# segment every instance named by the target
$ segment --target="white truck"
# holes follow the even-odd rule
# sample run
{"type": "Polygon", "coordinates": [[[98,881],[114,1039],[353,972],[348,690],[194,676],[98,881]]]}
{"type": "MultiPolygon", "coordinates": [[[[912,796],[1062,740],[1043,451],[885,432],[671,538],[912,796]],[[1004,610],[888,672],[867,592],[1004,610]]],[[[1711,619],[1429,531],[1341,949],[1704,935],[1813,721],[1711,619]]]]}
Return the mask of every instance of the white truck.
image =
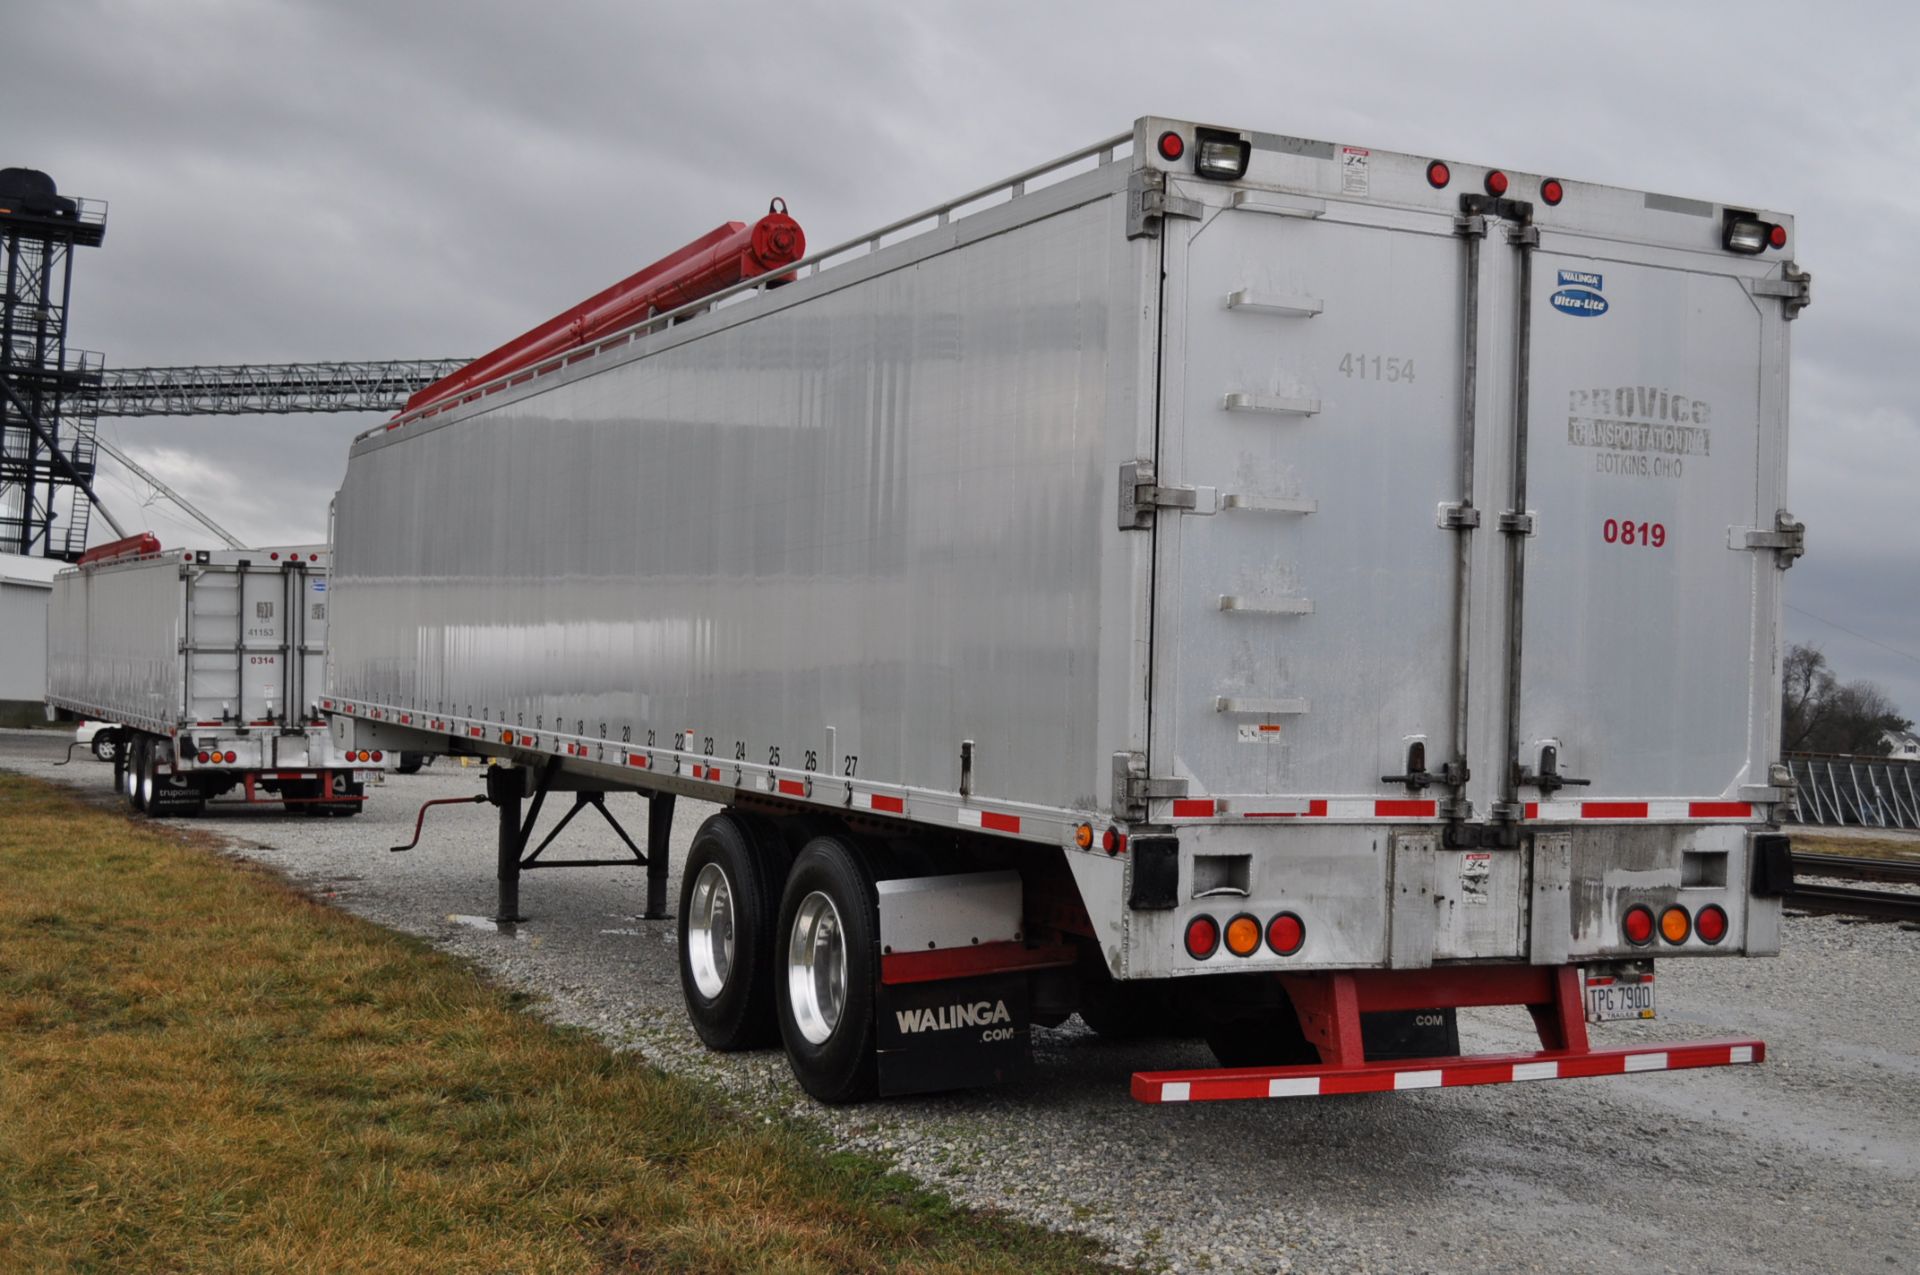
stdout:
{"type": "Polygon", "coordinates": [[[139,535],[88,551],[79,564],[56,575],[48,615],[47,705],[115,725],[101,734],[111,742],[116,784],[131,808],[151,814],[198,814],[208,802],[236,791],[246,803],[280,803],[287,811],[339,815],[358,814],[369,776],[397,764],[384,750],[361,755],[337,749],[317,704],[327,618],[328,549],[319,545],[271,547],[254,550],[164,550],[152,535],[139,535]]]}
{"type": "Polygon", "coordinates": [[[1099,1031],[1204,1034],[1223,1067],[1135,1076],[1141,1101],[1276,1097],[1759,1063],[1759,1040],[1597,1048],[1586,1023],[1654,1015],[1654,958],[1771,955],[1780,943],[1779,584],[1804,535],[1784,508],[1789,324],[1810,296],[1782,213],[1340,143],[1149,116],[1123,134],[826,251],[417,406],[355,441],[339,498],[327,695],[342,749],[463,751],[494,756],[502,917],[514,917],[529,831],[522,798],[637,789],[652,798],[650,911],[661,913],[666,821],[676,794],[722,804],[687,850],[678,914],[683,987],[694,1027],[717,1050],[782,1041],[801,1084],[824,1101],[982,1083],[1026,1068],[1030,1028],[1078,1012],[1099,1031]],[[1526,1005],[1542,1038],[1537,1053],[1460,1057],[1457,1008],[1526,1005]]]}

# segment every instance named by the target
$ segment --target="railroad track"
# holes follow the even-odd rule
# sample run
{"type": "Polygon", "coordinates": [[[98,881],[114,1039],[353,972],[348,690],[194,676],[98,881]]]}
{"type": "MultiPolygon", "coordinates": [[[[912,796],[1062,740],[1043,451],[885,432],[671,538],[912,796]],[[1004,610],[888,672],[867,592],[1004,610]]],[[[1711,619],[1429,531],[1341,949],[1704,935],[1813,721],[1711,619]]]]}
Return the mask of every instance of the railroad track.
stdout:
{"type": "Polygon", "coordinates": [[[1805,878],[1833,878],[1856,881],[1920,885],[1920,861],[1912,861],[1793,852],[1794,884],[1783,900],[1786,905],[1814,912],[1843,914],[1920,923],[1920,894],[1810,883],[1805,878]]]}

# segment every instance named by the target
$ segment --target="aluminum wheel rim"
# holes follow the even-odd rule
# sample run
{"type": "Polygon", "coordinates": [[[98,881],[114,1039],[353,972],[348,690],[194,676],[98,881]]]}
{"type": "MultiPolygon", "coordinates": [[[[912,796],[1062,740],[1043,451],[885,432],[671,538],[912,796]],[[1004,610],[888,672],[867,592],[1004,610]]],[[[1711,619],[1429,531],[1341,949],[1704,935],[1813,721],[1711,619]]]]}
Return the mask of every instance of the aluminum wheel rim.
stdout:
{"type": "Polygon", "coordinates": [[[830,897],[816,890],[805,897],[797,910],[790,935],[788,958],[788,992],[791,1011],[797,1028],[809,1044],[824,1044],[836,1029],[844,1011],[847,988],[846,940],[840,917],[830,897]]]}
{"type": "Polygon", "coordinates": [[[154,792],[156,767],[154,762],[149,758],[140,775],[140,799],[143,806],[151,806],[154,792]]]}
{"type": "Polygon", "coordinates": [[[735,942],[735,919],[733,895],[730,883],[718,864],[708,863],[702,867],[696,877],[689,905],[687,928],[687,959],[695,985],[700,994],[710,1000],[718,997],[726,985],[732,968],[735,942]]]}

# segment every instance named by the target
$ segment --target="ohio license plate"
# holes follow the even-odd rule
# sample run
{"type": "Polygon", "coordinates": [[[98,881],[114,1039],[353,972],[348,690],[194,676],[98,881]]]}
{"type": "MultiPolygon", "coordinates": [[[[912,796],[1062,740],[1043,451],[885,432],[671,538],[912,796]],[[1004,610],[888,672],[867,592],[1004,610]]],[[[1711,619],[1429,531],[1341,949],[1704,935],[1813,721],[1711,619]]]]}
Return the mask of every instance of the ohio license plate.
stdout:
{"type": "Polygon", "coordinates": [[[1622,979],[1611,976],[1589,976],[1586,981],[1586,1015],[1589,1022],[1650,1019],[1655,1018],[1654,977],[1649,974],[1636,979],[1622,979]]]}

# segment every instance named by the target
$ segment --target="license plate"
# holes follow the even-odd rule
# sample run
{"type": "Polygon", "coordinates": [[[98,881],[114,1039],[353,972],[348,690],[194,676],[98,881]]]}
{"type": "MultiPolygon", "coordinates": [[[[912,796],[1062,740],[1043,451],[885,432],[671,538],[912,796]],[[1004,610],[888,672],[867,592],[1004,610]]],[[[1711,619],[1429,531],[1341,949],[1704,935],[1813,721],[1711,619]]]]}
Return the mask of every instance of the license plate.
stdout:
{"type": "Polygon", "coordinates": [[[1645,975],[1636,980],[1619,979],[1611,976],[1593,976],[1586,979],[1586,1016],[1589,1022],[1653,1019],[1655,1015],[1654,980],[1653,975],[1645,975]]]}

